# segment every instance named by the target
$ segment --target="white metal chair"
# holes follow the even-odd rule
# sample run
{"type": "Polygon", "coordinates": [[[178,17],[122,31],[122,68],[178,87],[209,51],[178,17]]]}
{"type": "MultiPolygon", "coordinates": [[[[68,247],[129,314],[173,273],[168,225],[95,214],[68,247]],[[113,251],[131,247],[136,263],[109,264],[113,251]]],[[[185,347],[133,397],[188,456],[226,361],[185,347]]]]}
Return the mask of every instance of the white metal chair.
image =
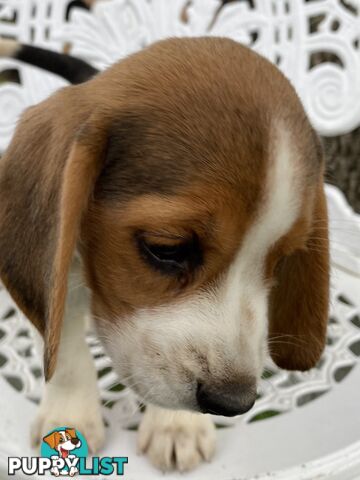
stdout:
{"type": "MultiPolygon", "coordinates": [[[[360,5],[358,0],[243,0],[220,7],[220,0],[107,0],[98,3],[93,12],[73,10],[69,22],[64,21],[68,0],[0,0],[0,34],[59,50],[70,43],[72,53],[102,68],[158,39],[173,36],[217,35],[230,37],[250,46],[277,64],[294,84],[316,129],[322,134],[331,136],[349,131],[360,124],[360,5]],[[318,62],[319,52],[326,52],[326,62],[318,62]]],[[[330,213],[332,272],[331,308],[327,348],[318,367],[307,373],[289,373],[280,371],[270,364],[260,388],[259,398],[254,408],[244,416],[228,423],[228,428],[219,429],[219,449],[214,461],[185,476],[174,473],[168,478],[262,480],[268,479],[307,480],[322,478],[334,480],[360,479],[360,216],[354,214],[338,190],[328,185],[327,192],[330,213]]],[[[28,322],[14,305],[7,292],[2,288],[0,295],[0,477],[6,476],[8,456],[34,455],[29,446],[28,431],[42,387],[40,360],[35,353],[28,322]]],[[[159,479],[159,473],[150,466],[146,458],[135,456],[135,431],[125,428],[138,422],[137,402],[130,392],[114,386],[116,377],[98,341],[89,334],[89,341],[99,373],[99,380],[108,428],[107,443],[102,455],[129,455],[128,479],[159,479]]],[[[1,59],[0,71],[15,70],[14,82],[0,84],[0,151],[5,149],[12,135],[17,118],[26,107],[41,100],[67,83],[53,75],[15,61],[1,59]]]]}

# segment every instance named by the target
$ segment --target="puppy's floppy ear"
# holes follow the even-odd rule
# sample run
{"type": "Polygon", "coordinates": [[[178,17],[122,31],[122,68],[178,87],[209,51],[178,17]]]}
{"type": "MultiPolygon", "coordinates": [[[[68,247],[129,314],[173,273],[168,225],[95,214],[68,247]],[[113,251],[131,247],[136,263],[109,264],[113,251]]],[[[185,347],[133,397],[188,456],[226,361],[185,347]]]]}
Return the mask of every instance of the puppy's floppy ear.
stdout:
{"type": "Polygon", "coordinates": [[[71,437],[72,438],[77,438],[76,431],[74,428],[68,428],[66,429],[66,433],[68,433],[71,437]]]}
{"type": "Polygon", "coordinates": [[[44,337],[44,362],[45,378],[49,380],[54,371],[60,338],[66,298],[68,275],[79,233],[82,216],[85,211],[102,163],[105,135],[102,125],[98,130],[94,115],[88,117],[81,128],[73,105],[63,106],[67,101],[67,89],[62,93],[31,109],[25,114],[7,151],[0,164],[0,269],[1,279],[19,306],[44,337]]]}
{"type": "Polygon", "coordinates": [[[270,353],[274,361],[279,367],[290,370],[306,370],[315,366],[319,359],[325,346],[328,317],[329,293],[329,255],[327,209],[322,181],[317,187],[312,218],[311,234],[307,242],[306,249],[298,251],[290,256],[285,258],[277,273],[277,284],[271,293],[269,308],[269,331],[270,353]]]}
{"type": "Polygon", "coordinates": [[[48,435],[44,437],[43,436],[43,441],[49,445],[52,449],[54,449],[56,444],[57,444],[57,439],[56,437],[60,434],[56,431],[48,435]]]}

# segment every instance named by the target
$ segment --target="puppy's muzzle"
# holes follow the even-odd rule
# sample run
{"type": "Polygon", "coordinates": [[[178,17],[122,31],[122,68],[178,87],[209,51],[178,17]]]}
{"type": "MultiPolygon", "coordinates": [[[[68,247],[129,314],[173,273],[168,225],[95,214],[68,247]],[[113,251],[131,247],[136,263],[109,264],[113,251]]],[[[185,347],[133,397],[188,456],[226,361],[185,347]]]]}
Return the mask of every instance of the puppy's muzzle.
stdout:
{"type": "Polygon", "coordinates": [[[203,413],[207,413],[225,416],[234,416],[244,414],[252,408],[255,402],[257,393],[256,388],[256,381],[251,379],[240,383],[225,383],[221,385],[207,385],[202,383],[198,383],[196,398],[200,409],[203,413]]]}

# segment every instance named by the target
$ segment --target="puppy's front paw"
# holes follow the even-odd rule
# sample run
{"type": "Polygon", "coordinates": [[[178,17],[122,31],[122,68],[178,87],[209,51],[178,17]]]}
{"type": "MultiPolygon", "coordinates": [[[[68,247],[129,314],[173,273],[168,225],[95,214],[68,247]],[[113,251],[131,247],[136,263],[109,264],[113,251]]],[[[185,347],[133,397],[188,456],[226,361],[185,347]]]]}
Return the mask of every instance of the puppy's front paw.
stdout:
{"type": "Polygon", "coordinates": [[[58,399],[45,398],[42,402],[35,420],[32,425],[30,434],[31,436],[31,443],[33,447],[37,447],[41,442],[43,437],[50,431],[58,427],[66,426],[78,430],[85,437],[90,451],[94,453],[101,449],[104,443],[105,437],[105,431],[104,424],[102,419],[100,405],[97,398],[85,401],[80,404],[76,399],[72,399],[70,394],[66,399],[59,395],[58,399]]]}
{"type": "Polygon", "coordinates": [[[216,441],[216,434],[214,424],[209,416],[201,414],[182,411],[172,411],[152,406],[148,406],[141,423],[138,434],[138,448],[141,453],[146,453],[153,465],[163,471],[167,471],[175,468],[181,471],[186,471],[194,469],[202,460],[210,461],[214,454],[216,441]]]}

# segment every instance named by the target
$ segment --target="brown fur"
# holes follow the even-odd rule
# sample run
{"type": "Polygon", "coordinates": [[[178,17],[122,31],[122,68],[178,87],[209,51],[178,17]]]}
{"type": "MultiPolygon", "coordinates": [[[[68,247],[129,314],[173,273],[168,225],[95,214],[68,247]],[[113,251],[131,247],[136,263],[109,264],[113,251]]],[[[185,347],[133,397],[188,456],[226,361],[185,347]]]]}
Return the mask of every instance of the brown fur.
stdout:
{"type": "MultiPolygon", "coordinates": [[[[112,317],[138,307],[163,303],[217,281],[230,262],[263,197],[262,192],[269,156],[269,138],[273,119],[280,119],[292,133],[301,155],[303,179],[313,191],[320,174],[319,146],[298,99],[289,84],[278,70],[258,55],[230,40],[211,38],[166,40],[126,59],[83,85],[66,88],[26,112],[0,165],[0,270],[3,281],[20,307],[45,337],[45,371],[48,379],[54,371],[64,309],[67,275],[77,242],[84,261],[89,285],[93,293],[93,308],[96,315],[112,317]],[[204,245],[206,257],[203,267],[192,277],[180,280],[166,278],[151,270],[140,260],[131,236],[138,228],[157,235],[162,232],[179,235],[196,230],[204,245]]],[[[309,248],[308,252],[293,254],[281,271],[278,287],[274,290],[271,314],[270,335],[285,334],[308,335],[308,345],[303,349],[275,348],[274,359],[279,365],[300,368],[313,365],[323,345],[327,307],[327,254],[309,248]],[[294,305],[300,313],[295,323],[290,314],[294,305]],[[308,301],[302,306],[303,291],[308,301]],[[319,296],[312,299],[313,292],[318,289],[319,296]],[[311,305],[315,307],[315,323],[311,305]]],[[[326,221],[325,208],[317,205],[314,219],[326,221]]],[[[282,249],[269,261],[268,274],[269,278],[282,249]]],[[[313,209],[310,195],[307,201],[309,213],[313,209]]],[[[305,225],[301,235],[306,240],[305,225]]],[[[327,247],[325,239],[319,247],[327,247]]],[[[312,243],[319,242],[315,234],[312,243]]]]}

